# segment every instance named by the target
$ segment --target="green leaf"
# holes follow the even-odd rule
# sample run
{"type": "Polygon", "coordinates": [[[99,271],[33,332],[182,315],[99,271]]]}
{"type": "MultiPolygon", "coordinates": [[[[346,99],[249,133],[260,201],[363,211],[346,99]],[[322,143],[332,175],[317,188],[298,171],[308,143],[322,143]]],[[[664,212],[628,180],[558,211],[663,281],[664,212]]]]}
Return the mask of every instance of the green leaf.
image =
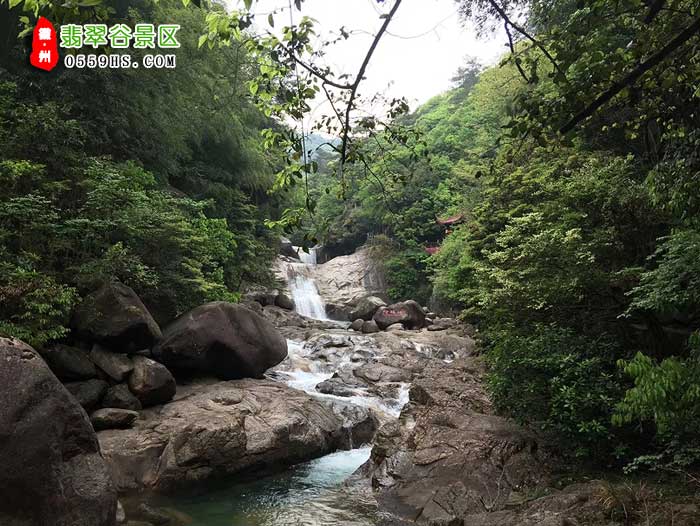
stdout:
{"type": "Polygon", "coordinates": [[[78,3],[79,6],[86,7],[92,7],[97,6],[102,4],[102,0],[80,0],[82,1],[78,3]]]}
{"type": "Polygon", "coordinates": [[[207,40],[208,36],[206,34],[200,36],[198,42],[198,48],[201,48],[207,40]]]}
{"type": "Polygon", "coordinates": [[[252,1],[254,0],[244,0],[244,2],[246,10],[250,10],[252,6],[252,1]]]}
{"type": "Polygon", "coordinates": [[[275,27],[274,18],[271,12],[268,16],[267,21],[268,19],[268,23],[271,27],[275,27]]]}
{"type": "Polygon", "coordinates": [[[18,5],[23,1],[21,0],[9,0],[9,8],[11,9],[18,5]]]}

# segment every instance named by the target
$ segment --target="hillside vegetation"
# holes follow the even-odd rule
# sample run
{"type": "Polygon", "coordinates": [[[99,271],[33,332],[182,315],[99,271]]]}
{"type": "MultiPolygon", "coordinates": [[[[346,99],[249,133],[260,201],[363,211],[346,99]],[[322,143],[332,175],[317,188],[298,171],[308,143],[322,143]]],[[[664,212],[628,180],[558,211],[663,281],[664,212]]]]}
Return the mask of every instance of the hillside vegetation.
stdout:
{"type": "Polygon", "coordinates": [[[598,1],[590,3],[532,2],[528,26],[556,52],[557,67],[566,69],[565,80],[538,47],[524,39],[502,63],[482,70],[472,62],[461,70],[454,87],[392,125],[413,126],[421,133],[397,146],[390,130],[370,134],[361,146],[369,162],[355,162],[343,182],[331,181],[328,193],[321,192],[321,219],[327,221],[327,247],[346,252],[368,240],[382,253],[394,300],[416,297],[438,309],[455,311],[479,326],[491,368],[490,384],[499,410],[552,435],[574,456],[634,468],[690,469],[699,459],[698,425],[700,393],[698,330],[700,320],[699,117],[700,40],[696,38],[671,54],[663,67],[641,74],[640,80],[617,91],[603,110],[585,114],[594,96],[626,72],[636,73],[639,63],[699,16],[693,2],[680,2],[651,16],[645,4],[598,1]],[[569,117],[578,107],[587,117],[569,127],[569,117]],[[456,224],[442,225],[439,220],[463,216],[456,224]]]}

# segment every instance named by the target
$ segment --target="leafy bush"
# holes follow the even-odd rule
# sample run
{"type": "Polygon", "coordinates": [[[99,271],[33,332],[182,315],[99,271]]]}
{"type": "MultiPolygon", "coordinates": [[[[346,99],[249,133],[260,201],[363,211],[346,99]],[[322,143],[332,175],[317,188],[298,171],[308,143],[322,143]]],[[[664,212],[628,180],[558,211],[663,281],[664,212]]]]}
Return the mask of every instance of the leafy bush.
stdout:
{"type": "Polygon", "coordinates": [[[645,455],[637,459],[631,466],[636,467],[643,466],[655,468],[662,466],[683,469],[700,462],[700,333],[695,333],[690,341],[691,353],[687,358],[673,357],[665,358],[659,362],[649,356],[639,353],[630,361],[620,361],[619,365],[634,381],[634,386],[626,392],[623,400],[616,405],[613,422],[620,425],[636,422],[641,424],[650,423],[655,427],[656,434],[655,439],[657,447],[662,451],[656,455],[645,455]]]}
{"type": "Polygon", "coordinates": [[[66,335],[68,331],[66,327],[71,309],[77,300],[77,294],[74,288],[58,283],[51,277],[32,270],[3,263],[0,267],[0,336],[13,337],[20,339],[35,347],[40,347],[50,341],[58,339],[66,335]]]}
{"type": "Polygon", "coordinates": [[[544,431],[577,456],[590,456],[596,454],[609,454],[612,450],[611,410],[621,395],[622,388],[615,367],[615,357],[620,355],[618,347],[607,338],[593,339],[576,335],[573,331],[550,325],[532,326],[530,331],[517,330],[511,326],[488,331],[487,338],[489,344],[488,359],[491,367],[490,384],[497,409],[507,413],[523,423],[535,426],[544,431]]]}
{"type": "Polygon", "coordinates": [[[431,293],[431,287],[427,272],[427,263],[428,255],[420,249],[406,249],[391,257],[384,264],[388,287],[387,291],[391,299],[398,301],[413,299],[424,305],[428,303],[431,293]]]}

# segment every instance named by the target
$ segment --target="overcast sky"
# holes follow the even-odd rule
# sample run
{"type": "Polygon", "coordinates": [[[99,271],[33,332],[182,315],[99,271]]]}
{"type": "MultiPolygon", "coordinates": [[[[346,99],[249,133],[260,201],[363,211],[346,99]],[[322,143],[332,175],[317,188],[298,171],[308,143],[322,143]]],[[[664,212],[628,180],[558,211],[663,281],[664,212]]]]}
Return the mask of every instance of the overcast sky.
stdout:
{"type": "MultiPolygon", "coordinates": [[[[379,92],[391,97],[407,97],[412,109],[450,87],[450,79],[468,55],[476,57],[485,64],[492,64],[505,52],[503,35],[497,34],[487,39],[477,39],[473,28],[464,26],[457,12],[457,6],[453,0],[404,0],[375,53],[360,91],[365,96],[379,92]]],[[[304,14],[317,20],[322,39],[327,40],[343,26],[348,30],[359,31],[348,40],[327,48],[325,60],[337,73],[350,73],[354,77],[376,32],[381,25],[380,14],[390,9],[393,4],[392,0],[379,4],[374,0],[306,0],[302,5],[304,14]]],[[[288,5],[288,0],[259,0],[253,10],[261,15],[288,5]]],[[[275,17],[276,29],[289,24],[289,11],[286,9],[275,17]]],[[[295,23],[302,15],[294,9],[295,23]]],[[[328,108],[318,108],[315,113],[325,113],[328,108]]],[[[267,16],[258,16],[258,23],[264,22],[267,16]]]]}

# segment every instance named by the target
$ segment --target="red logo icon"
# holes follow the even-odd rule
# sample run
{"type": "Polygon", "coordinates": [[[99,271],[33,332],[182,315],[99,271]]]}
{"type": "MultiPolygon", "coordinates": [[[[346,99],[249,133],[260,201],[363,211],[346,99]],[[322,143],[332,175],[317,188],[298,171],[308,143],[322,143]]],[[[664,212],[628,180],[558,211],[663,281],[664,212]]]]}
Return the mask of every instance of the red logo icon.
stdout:
{"type": "Polygon", "coordinates": [[[59,58],[56,34],[55,30],[51,22],[44,17],[40,17],[34,30],[32,44],[32,51],[30,57],[30,63],[35,67],[46,71],[50,71],[57,65],[59,58]]]}

